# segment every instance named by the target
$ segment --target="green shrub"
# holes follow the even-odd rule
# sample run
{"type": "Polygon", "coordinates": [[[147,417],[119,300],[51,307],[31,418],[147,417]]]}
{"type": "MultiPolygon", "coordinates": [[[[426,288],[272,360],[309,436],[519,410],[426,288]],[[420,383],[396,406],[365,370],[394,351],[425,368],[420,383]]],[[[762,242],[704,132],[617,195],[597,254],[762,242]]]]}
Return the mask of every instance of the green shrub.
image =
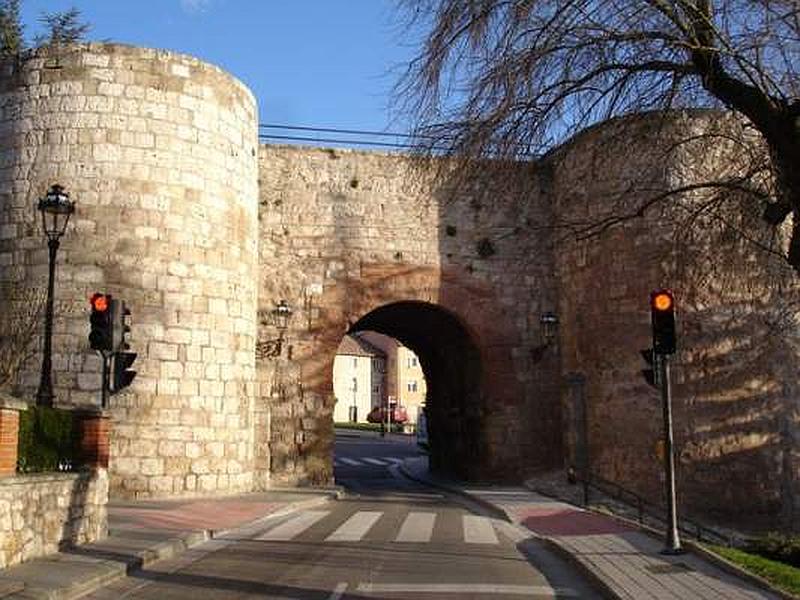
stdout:
{"type": "Polygon", "coordinates": [[[74,412],[49,407],[31,406],[25,411],[21,411],[20,415],[17,470],[21,473],[72,470],[77,466],[78,430],[73,418],[74,412]]]}
{"type": "Polygon", "coordinates": [[[750,542],[746,549],[749,552],[757,554],[761,556],[800,568],[800,536],[795,536],[776,533],[771,533],[755,539],[750,542]]]}

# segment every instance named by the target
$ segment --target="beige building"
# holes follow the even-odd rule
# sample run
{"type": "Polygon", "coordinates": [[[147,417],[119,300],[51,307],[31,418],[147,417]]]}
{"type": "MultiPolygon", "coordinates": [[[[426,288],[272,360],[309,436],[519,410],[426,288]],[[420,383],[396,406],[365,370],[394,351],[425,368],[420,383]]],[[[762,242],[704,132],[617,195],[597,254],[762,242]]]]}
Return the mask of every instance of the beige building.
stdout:
{"type": "Polygon", "coordinates": [[[385,353],[365,340],[355,336],[344,336],[335,357],[333,371],[333,383],[336,400],[334,411],[334,422],[366,422],[368,413],[375,407],[380,405],[385,397],[386,357],[385,353]]]}
{"type": "Polygon", "coordinates": [[[359,332],[359,337],[385,353],[386,359],[386,398],[406,408],[410,423],[416,423],[419,412],[424,405],[427,391],[425,378],[420,361],[416,354],[397,340],[391,337],[373,331],[359,332]]]}

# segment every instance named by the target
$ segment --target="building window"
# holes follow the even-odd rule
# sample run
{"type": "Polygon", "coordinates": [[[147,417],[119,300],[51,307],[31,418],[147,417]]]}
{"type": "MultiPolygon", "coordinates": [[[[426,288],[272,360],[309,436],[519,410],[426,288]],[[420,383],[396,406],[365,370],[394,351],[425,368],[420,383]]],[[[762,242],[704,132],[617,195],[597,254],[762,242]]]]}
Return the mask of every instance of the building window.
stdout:
{"type": "Polygon", "coordinates": [[[407,360],[407,364],[408,368],[416,367],[418,363],[417,364],[417,360],[416,356],[409,356],[407,360]]]}
{"type": "Polygon", "coordinates": [[[357,368],[358,366],[358,360],[355,356],[353,359],[353,368],[357,368]]]}
{"type": "Polygon", "coordinates": [[[410,392],[416,392],[417,390],[417,382],[416,380],[412,380],[407,383],[407,390],[410,392]]]}

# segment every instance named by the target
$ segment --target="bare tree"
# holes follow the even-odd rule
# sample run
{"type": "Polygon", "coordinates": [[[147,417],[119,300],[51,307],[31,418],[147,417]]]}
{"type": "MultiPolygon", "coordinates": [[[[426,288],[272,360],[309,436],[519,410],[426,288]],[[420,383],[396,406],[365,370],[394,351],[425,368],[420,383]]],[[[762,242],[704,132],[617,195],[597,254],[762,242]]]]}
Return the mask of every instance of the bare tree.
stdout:
{"type": "MultiPolygon", "coordinates": [[[[780,226],[793,213],[792,231],[784,257],[795,270],[800,270],[800,6],[795,0],[399,0],[411,32],[425,31],[422,45],[397,87],[401,105],[415,120],[419,148],[456,157],[467,173],[474,172],[475,160],[486,157],[521,159],[550,149],[586,126],[633,112],[682,108],[724,108],[745,118],[742,141],[753,142],[753,131],[765,151],[723,181],[698,181],[696,186],[748,193],[769,225],[780,226]]],[[[657,202],[675,195],[657,194],[621,219],[640,216],[657,202]]],[[[584,233],[596,230],[584,223],[584,233]]]]}
{"type": "Polygon", "coordinates": [[[0,304],[3,308],[0,318],[0,390],[11,388],[15,383],[20,370],[35,354],[37,349],[34,343],[41,328],[46,295],[46,289],[26,286],[18,283],[2,283],[0,287],[0,304]]]}

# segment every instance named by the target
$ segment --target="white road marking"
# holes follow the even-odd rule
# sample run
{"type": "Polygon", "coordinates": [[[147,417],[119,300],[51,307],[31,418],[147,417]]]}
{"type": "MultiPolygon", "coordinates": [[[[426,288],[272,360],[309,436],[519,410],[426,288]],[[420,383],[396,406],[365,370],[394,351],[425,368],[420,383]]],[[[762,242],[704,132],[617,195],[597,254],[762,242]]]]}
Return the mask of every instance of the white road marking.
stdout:
{"type": "Polygon", "coordinates": [[[263,541],[289,541],[309,528],[317,522],[328,515],[331,511],[306,511],[257,537],[255,539],[263,541]]]}
{"type": "Polygon", "coordinates": [[[353,466],[361,466],[362,463],[356,460],[348,458],[342,458],[339,460],[344,463],[353,466]]]}
{"type": "Polygon", "coordinates": [[[347,590],[348,584],[344,582],[339,583],[328,598],[328,600],[340,600],[343,594],[347,590]]]}
{"type": "Polygon", "coordinates": [[[466,543],[481,544],[497,544],[498,540],[493,526],[490,520],[486,517],[471,515],[465,515],[463,518],[463,525],[464,539],[466,543]]]}
{"type": "Polygon", "coordinates": [[[404,459],[400,458],[392,457],[380,457],[381,460],[388,461],[394,464],[400,464],[404,462],[404,459]]]}
{"type": "Polygon", "coordinates": [[[363,461],[374,465],[383,466],[387,466],[388,463],[384,462],[381,460],[373,458],[362,458],[363,461]]]}
{"type": "Polygon", "coordinates": [[[561,597],[578,597],[574,590],[566,588],[553,588],[548,586],[500,584],[421,584],[403,583],[391,584],[369,583],[360,583],[357,587],[357,592],[368,594],[392,594],[401,593],[432,594],[471,594],[475,595],[500,594],[550,598],[561,597]]]}
{"type": "Polygon", "coordinates": [[[349,542],[361,540],[383,514],[383,512],[359,511],[353,515],[325,540],[327,542],[349,542]]]}
{"type": "Polygon", "coordinates": [[[436,513],[410,512],[407,516],[403,523],[395,541],[396,542],[423,543],[430,542],[432,535],[436,517],[436,513]]]}

